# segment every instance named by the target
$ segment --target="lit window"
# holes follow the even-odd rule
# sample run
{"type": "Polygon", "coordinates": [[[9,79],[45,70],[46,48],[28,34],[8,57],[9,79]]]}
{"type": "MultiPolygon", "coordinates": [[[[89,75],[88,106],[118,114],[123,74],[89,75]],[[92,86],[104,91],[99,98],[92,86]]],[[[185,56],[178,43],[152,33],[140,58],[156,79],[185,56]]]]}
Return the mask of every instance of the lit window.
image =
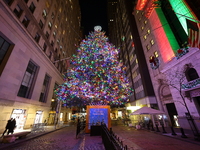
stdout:
{"type": "Polygon", "coordinates": [[[55,25],[55,29],[56,28],[59,26],[55,25]]]}
{"type": "Polygon", "coordinates": [[[47,13],[45,9],[44,8],[43,13],[42,15],[45,20],[47,16],[47,13]]]}
{"type": "Polygon", "coordinates": [[[46,1],[46,7],[49,8],[49,6],[50,6],[48,1],[46,1]]]}
{"type": "Polygon", "coordinates": [[[51,30],[52,26],[52,23],[50,22],[49,21],[48,26],[51,30]]]}
{"type": "Polygon", "coordinates": [[[152,40],[150,41],[151,45],[154,45],[155,44],[154,40],[152,40]]]}
{"type": "Polygon", "coordinates": [[[147,32],[149,35],[151,31],[148,29],[147,32]]]}
{"type": "Polygon", "coordinates": [[[54,39],[56,35],[56,34],[55,30],[53,33],[54,39]]]}
{"type": "Polygon", "coordinates": [[[145,19],[144,24],[147,24],[147,20],[146,21],[145,19]]]}
{"type": "Polygon", "coordinates": [[[155,51],[154,54],[155,57],[158,57],[159,56],[157,51],[155,51]]]}
{"type": "Polygon", "coordinates": [[[146,41],[147,37],[147,36],[145,35],[143,36],[146,41]]]}
{"type": "Polygon", "coordinates": [[[142,25],[141,30],[144,30],[144,27],[142,25]]]}
{"type": "Polygon", "coordinates": [[[150,48],[150,46],[148,45],[146,47],[148,51],[150,48]]]}

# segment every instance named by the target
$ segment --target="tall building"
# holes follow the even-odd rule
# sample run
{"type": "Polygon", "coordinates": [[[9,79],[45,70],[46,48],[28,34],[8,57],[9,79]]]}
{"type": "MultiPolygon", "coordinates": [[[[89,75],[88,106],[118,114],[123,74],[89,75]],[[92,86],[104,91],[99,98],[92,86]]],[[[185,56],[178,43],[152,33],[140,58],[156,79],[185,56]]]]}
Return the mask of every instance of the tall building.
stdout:
{"type": "MultiPolygon", "coordinates": [[[[57,1],[49,0],[2,0],[0,3],[0,78],[0,106],[1,112],[0,117],[1,131],[3,130],[9,118],[16,118],[18,129],[27,128],[36,123],[43,123],[45,120],[49,123],[53,123],[61,106],[56,100],[53,91],[58,85],[63,83],[63,79],[62,74],[68,66],[67,60],[71,55],[76,53],[76,47],[81,39],[80,26],[80,10],[78,0],[61,0],[57,1]]],[[[62,118],[58,121],[65,121],[70,116],[69,112],[61,112],[62,118]]]]}
{"type": "Polygon", "coordinates": [[[132,14],[133,7],[134,5],[134,1],[114,0],[108,0],[108,18],[109,38],[111,42],[116,46],[120,48],[119,59],[123,61],[124,64],[127,68],[126,72],[130,82],[131,87],[134,89],[134,93],[130,98],[130,103],[126,106],[137,106],[137,108],[141,107],[146,106],[154,108],[159,108],[154,92],[153,87],[149,73],[148,69],[148,65],[145,60],[145,57],[142,45],[139,36],[137,29],[136,23],[133,15],[132,14]]]}
{"type": "Polygon", "coordinates": [[[161,107],[166,113],[169,118],[165,120],[169,125],[180,126],[184,128],[196,128],[193,126],[200,127],[200,122],[199,118],[200,112],[200,81],[199,77],[200,71],[200,39],[199,28],[200,18],[199,14],[200,6],[200,2],[196,0],[165,0],[161,1],[157,0],[137,0],[133,12],[136,22],[147,64],[153,85],[156,97],[161,107]]]}

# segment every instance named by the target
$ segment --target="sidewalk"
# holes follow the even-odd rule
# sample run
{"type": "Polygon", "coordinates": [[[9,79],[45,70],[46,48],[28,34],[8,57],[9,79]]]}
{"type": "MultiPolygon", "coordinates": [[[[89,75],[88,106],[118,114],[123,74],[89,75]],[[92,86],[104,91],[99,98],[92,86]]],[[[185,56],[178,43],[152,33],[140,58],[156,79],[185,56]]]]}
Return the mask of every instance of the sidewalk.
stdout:
{"type": "MultiPolygon", "coordinates": [[[[199,145],[200,148],[200,141],[196,141],[194,138],[192,131],[188,130],[184,130],[185,134],[188,138],[184,138],[180,137],[182,136],[181,132],[179,128],[174,128],[174,130],[177,135],[172,135],[171,128],[164,128],[167,133],[163,133],[163,129],[159,128],[160,132],[157,132],[155,127],[155,131],[153,131],[145,129],[136,130],[135,127],[131,127],[117,124],[119,125],[112,125],[113,132],[118,136],[119,136],[123,143],[127,145],[129,149],[139,150],[143,150],[138,143],[146,141],[144,139],[144,138],[148,138],[148,136],[151,136],[151,139],[154,135],[159,134],[161,137],[158,137],[158,139],[154,141],[156,143],[160,138],[164,136],[170,137],[170,138],[179,140],[198,145],[199,145]]],[[[104,145],[103,145],[101,136],[90,136],[90,134],[86,134],[83,130],[77,137],[78,138],[70,138],[71,145],[73,143],[75,143],[72,150],[105,150],[104,145]]],[[[11,143],[0,143],[0,150],[5,150],[7,147],[24,142],[41,136],[58,130],[63,129],[66,127],[72,127],[73,131],[73,133],[71,130],[70,137],[76,130],[76,125],[64,124],[64,125],[59,127],[51,126],[45,126],[45,130],[42,132],[37,132],[28,134],[26,138],[22,139],[17,139],[15,142],[11,143]]],[[[30,130],[22,130],[25,131],[32,131],[30,130]]]]}
{"type": "Polygon", "coordinates": [[[5,148],[10,146],[14,144],[24,143],[22,142],[24,142],[40,136],[47,134],[51,132],[53,132],[57,130],[61,129],[67,126],[69,126],[69,124],[65,124],[61,126],[56,126],[52,125],[50,126],[46,126],[45,125],[44,130],[41,130],[34,132],[31,132],[31,130],[31,129],[18,130],[13,133],[17,133],[26,131],[30,131],[31,133],[26,136],[25,138],[20,139],[16,139],[14,142],[10,143],[2,143],[3,138],[1,133],[0,142],[0,150],[6,149],[5,148]]]}

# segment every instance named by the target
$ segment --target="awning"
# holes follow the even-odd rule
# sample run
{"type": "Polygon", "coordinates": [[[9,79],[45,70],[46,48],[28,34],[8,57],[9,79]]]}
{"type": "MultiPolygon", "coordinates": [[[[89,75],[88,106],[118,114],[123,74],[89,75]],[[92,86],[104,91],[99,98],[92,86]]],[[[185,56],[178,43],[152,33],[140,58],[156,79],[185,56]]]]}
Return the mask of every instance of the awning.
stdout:
{"type": "Polygon", "coordinates": [[[149,114],[164,114],[165,112],[159,110],[153,109],[149,107],[143,107],[129,114],[132,115],[136,115],[149,114]]]}

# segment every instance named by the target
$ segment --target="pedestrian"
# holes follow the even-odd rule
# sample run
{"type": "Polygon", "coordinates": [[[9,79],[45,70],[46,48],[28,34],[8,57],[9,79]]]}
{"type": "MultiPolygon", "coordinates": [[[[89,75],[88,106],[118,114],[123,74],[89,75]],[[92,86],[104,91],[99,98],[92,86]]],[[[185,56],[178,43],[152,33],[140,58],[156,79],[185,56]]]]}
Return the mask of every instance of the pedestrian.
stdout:
{"type": "Polygon", "coordinates": [[[12,118],[10,128],[8,130],[8,135],[9,133],[13,134],[14,132],[15,127],[16,129],[16,121],[17,120],[13,119],[12,118]]]}
{"type": "MultiPolygon", "coordinates": [[[[7,122],[5,129],[2,135],[3,137],[4,135],[7,131],[8,129],[8,132],[11,126],[11,124],[12,118],[10,118],[7,122]]],[[[7,134],[8,134],[8,133],[7,132],[7,134]]]]}

